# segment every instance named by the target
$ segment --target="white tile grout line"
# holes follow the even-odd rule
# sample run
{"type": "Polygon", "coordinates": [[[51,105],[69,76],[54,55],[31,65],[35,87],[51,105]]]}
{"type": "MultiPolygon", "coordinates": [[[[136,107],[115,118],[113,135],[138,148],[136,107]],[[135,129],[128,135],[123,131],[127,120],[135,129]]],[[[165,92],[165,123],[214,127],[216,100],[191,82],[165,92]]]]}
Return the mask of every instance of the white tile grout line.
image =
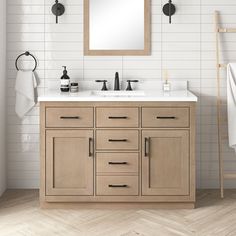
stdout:
{"type": "Polygon", "coordinates": [[[122,58],[121,64],[122,62],[121,68],[122,66],[122,80],[124,80],[124,57],[122,56],[121,60],[122,58]]]}
{"type": "Polygon", "coordinates": [[[83,63],[82,64],[83,68],[82,73],[82,78],[83,76],[82,80],[85,80],[85,72],[84,67],[85,63],[84,48],[84,3],[83,6],[83,11],[82,9],[83,13],[83,25],[82,29],[83,27],[82,34],[83,38],[82,36],[83,48],[83,53],[82,51],[83,59],[83,63]]]}
{"type": "Polygon", "coordinates": [[[45,93],[45,89],[46,85],[45,87],[46,73],[46,17],[45,2],[47,0],[44,0],[44,85],[43,83],[44,91],[44,95],[45,93]]]}
{"type": "MultiPolygon", "coordinates": [[[[160,31],[161,35],[161,59],[160,57],[161,63],[160,62],[161,69],[161,78],[159,79],[163,79],[163,15],[161,15],[161,33],[160,31]]],[[[162,0],[161,3],[161,11],[163,7],[162,1],[163,3],[163,0],[162,0]]]]}
{"type": "MultiPolygon", "coordinates": [[[[7,138],[5,142],[6,146],[5,144],[6,164],[5,163],[6,167],[7,170],[9,169],[9,164],[8,160],[9,158],[9,154],[8,149],[9,151],[8,145],[9,147],[9,142],[7,141],[9,136],[8,130],[8,126],[7,122],[8,114],[7,113],[6,121],[5,120],[6,127],[6,131],[5,131],[7,138]]],[[[9,185],[9,176],[10,176],[8,171],[7,171],[6,172],[6,182],[7,188],[9,185]]],[[[7,112],[6,113],[8,112],[8,103],[9,97],[4,98],[6,99],[5,103],[6,109],[7,112]]],[[[6,76],[8,79],[9,73],[9,72],[7,68],[8,63],[6,60],[6,76]]],[[[6,44],[7,44],[8,36],[8,32],[6,32],[6,44]]],[[[7,45],[6,46],[6,58],[7,60],[8,48],[7,50],[7,45]]],[[[6,12],[8,12],[8,7],[9,7],[7,3],[6,4],[6,12]]],[[[6,81],[6,89],[8,89],[8,81],[6,81]]],[[[6,23],[8,19],[8,14],[6,14],[6,23]]],[[[7,29],[7,26],[6,27],[7,29]]],[[[15,109],[14,110],[15,112],[15,109]]]]}
{"type": "MultiPolygon", "coordinates": [[[[202,26],[202,0],[200,0],[200,108],[202,108],[201,103],[202,86],[202,63],[201,65],[202,57],[202,26]]],[[[200,162],[199,169],[200,167],[199,171],[200,175],[199,182],[200,189],[202,186],[202,182],[201,178],[202,174],[202,154],[201,156],[202,147],[201,143],[200,141],[199,148],[199,153],[201,153],[197,155],[199,155],[200,162]]],[[[199,114],[200,118],[199,125],[201,128],[201,109],[199,109],[199,114]]],[[[197,178],[197,173],[196,175],[196,180],[197,178]]],[[[195,142],[196,144],[196,141],[195,142]]]]}

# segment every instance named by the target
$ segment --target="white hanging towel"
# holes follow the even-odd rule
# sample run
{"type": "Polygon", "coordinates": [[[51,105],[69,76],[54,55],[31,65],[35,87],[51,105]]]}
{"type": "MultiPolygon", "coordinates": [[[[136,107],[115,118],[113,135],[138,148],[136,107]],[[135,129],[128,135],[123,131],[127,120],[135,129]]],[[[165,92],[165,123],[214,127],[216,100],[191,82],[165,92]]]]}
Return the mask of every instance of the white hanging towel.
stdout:
{"type": "Polygon", "coordinates": [[[16,93],[16,97],[15,110],[17,115],[21,118],[22,118],[33,108],[36,103],[36,95],[37,81],[33,71],[25,71],[19,70],[17,74],[15,88],[16,93]]]}
{"type": "Polygon", "coordinates": [[[229,142],[229,146],[235,149],[236,152],[236,63],[229,63],[227,67],[227,100],[228,120],[228,130],[229,142]]]}

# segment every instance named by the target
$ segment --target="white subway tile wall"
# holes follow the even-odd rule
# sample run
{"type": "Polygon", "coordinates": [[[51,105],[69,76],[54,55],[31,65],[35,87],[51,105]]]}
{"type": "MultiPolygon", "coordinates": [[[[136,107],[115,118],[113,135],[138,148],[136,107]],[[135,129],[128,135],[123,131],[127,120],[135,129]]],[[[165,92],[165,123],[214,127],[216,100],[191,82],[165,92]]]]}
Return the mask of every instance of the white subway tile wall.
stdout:
{"type": "MultiPolygon", "coordinates": [[[[35,107],[23,120],[17,118],[14,111],[15,97],[14,87],[16,72],[14,65],[14,61],[19,54],[27,50],[33,53],[37,58],[39,63],[37,73],[41,81],[38,92],[42,94],[47,87],[49,81],[58,80],[61,75],[63,65],[67,65],[70,77],[73,81],[103,79],[113,80],[115,71],[119,72],[122,79],[150,79],[157,80],[162,78],[162,70],[168,69],[171,79],[184,80],[189,80],[189,89],[199,96],[199,100],[197,108],[197,182],[198,188],[215,188],[219,186],[218,171],[216,100],[216,91],[215,46],[213,13],[215,9],[220,11],[220,18],[223,27],[236,27],[236,2],[232,0],[175,0],[177,11],[172,20],[174,24],[168,25],[168,17],[163,15],[161,9],[166,0],[152,0],[152,48],[150,56],[119,56],[95,57],[83,56],[83,0],[60,0],[66,7],[65,15],[59,18],[59,25],[55,24],[55,19],[50,10],[54,0],[7,0],[7,14],[7,64],[8,68],[7,85],[7,124],[8,184],[9,188],[39,188],[39,106],[35,107]]],[[[230,34],[221,36],[222,61],[227,62],[234,61],[236,57],[236,34],[230,34]]],[[[236,170],[236,157],[234,152],[228,147],[227,140],[224,140],[223,154],[225,160],[225,171],[236,170]]],[[[20,67],[29,68],[33,66],[30,58],[25,57],[20,63],[20,67]]],[[[226,95],[225,71],[222,71],[222,95],[226,95]]],[[[225,122],[223,129],[227,136],[226,107],[224,103],[223,114],[225,122]]],[[[226,181],[226,187],[236,187],[236,181],[226,181]]]]}

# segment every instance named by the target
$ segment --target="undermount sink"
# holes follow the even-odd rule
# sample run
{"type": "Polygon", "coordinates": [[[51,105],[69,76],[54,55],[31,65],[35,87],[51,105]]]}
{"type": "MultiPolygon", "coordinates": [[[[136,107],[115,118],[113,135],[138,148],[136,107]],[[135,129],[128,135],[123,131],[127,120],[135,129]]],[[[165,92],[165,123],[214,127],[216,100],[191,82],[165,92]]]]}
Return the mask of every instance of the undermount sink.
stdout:
{"type": "Polygon", "coordinates": [[[92,95],[106,97],[141,97],[146,96],[145,92],[143,91],[92,91],[92,95]]]}

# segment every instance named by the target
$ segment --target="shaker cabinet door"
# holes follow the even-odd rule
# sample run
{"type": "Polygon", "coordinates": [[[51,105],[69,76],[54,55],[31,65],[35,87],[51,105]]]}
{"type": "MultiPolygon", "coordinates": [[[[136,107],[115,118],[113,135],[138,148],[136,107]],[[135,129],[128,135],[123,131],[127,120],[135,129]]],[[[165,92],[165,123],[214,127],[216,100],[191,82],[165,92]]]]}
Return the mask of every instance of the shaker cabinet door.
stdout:
{"type": "Polygon", "coordinates": [[[46,195],[93,195],[93,155],[93,131],[87,130],[47,130],[46,133],[46,195]]]}
{"type": "Polygon", "coordinates": [[[142,131],[142,148],[143,146],[142,155],[142,195],[189,195],[189,173],[190,169],[189,164],[190,164],[189,147],[189,130],[159,130],[157,131],[142,131]]]}

